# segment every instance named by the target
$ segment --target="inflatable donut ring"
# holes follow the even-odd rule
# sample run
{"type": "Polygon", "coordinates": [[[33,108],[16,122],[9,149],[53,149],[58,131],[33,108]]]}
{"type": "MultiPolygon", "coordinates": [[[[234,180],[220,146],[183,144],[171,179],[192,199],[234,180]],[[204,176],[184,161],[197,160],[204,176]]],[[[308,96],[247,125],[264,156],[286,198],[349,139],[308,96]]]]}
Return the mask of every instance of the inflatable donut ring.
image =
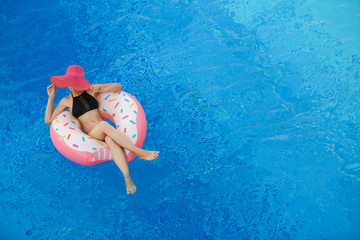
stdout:
{"type": "MultiPolygon", "coordinates": [[[[109,148],[106,143],[90,137],[83,132],[79,121],[67,110],[66,110],[53,119],[50,128],[50,133],[51,139],[55,147],[63,156],[76,163],[89,166],[97,164],[106,161],[112,160],[112,155],[109,148]]],[[[143,109],[139,102],[131,95],[123,91],[118,92],[102,93],[96,95],[99,105],[99,111],[102,117],[108,119],[114,123],[117,129],[123,132],[131,141],[137,147],[141,148],[145,139],[147,128],[147,124],[145,114],[143,109]]],[[[128,163],[135,158],[135,154],[125,149],[128,163]]]]}

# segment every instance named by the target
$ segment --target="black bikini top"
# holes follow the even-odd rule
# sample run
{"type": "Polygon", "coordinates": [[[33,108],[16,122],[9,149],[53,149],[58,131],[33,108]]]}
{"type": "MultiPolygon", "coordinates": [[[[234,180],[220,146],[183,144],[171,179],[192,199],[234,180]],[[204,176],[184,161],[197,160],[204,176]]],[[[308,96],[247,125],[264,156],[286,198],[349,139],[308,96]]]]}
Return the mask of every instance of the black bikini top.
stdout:
{"type": "Polygon", "coordinates": [[[96,99],[85,91],[84,92],[84,93],[76,97],[73,97],[73,101],[72,112],[73,116],[77,118],[89,111],[93,110],[98,108],[98,103],[96,99]]]}

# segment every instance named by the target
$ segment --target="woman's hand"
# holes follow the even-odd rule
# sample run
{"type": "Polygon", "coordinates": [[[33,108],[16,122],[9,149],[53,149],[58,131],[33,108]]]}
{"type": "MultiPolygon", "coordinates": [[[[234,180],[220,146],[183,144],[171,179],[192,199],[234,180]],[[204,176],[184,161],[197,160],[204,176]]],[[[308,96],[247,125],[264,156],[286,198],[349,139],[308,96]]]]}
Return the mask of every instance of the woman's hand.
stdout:
{"type": "Polygon", "coordinates": [[[47,92],[50,98],[51,97],[55,97],[56,92],[56,88],[55,85],[52,84],[47,87],[47,92]]]}
{"type": "Polygon", "coordinates": [[[102,92],[102,90],[103,90],[101,85],[99,84],[94,84],[96,85],[92,85],[91,88],[94,92],[102,92]]]}

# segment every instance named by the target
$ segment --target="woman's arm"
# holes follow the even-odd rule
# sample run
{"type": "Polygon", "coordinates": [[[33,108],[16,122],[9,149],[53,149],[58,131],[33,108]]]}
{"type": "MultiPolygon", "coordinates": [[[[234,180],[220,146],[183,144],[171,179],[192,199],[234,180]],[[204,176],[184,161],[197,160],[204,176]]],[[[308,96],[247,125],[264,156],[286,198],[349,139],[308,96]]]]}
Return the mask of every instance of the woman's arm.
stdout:
{"type": "Polygon", "coordinates": [[[45,124],[51,124],[52,120],[63,111],[66,109],[65,101],[63,98],[53,112],[53,105],[55,97],[56,89],[57,88],[53,85],[49,85],[47,89],[49,97],[45,113],[45,124]]]}
{"type": "Polygon", "coordinates": [[[122,89],[122,85],[118,83],[110,83],[106,84],[95,84],[91,86],[91,88],[95,93],[108,92],[116,92],[122,89]]]}

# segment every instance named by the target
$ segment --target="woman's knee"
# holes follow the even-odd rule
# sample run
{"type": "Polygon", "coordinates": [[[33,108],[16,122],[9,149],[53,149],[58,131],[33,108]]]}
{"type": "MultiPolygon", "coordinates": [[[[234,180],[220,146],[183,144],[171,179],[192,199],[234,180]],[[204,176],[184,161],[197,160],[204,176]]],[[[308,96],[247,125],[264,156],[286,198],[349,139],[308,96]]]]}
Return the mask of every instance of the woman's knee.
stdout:
{"type": "Polygon", "coordinates": [[[109,147],[113,149],[119,148],[118,149],[124,150],[123,147],[122,147],[115,142],[111,137],[107,136],[105,136],[105,140],[104,140],[109,147]]]}

